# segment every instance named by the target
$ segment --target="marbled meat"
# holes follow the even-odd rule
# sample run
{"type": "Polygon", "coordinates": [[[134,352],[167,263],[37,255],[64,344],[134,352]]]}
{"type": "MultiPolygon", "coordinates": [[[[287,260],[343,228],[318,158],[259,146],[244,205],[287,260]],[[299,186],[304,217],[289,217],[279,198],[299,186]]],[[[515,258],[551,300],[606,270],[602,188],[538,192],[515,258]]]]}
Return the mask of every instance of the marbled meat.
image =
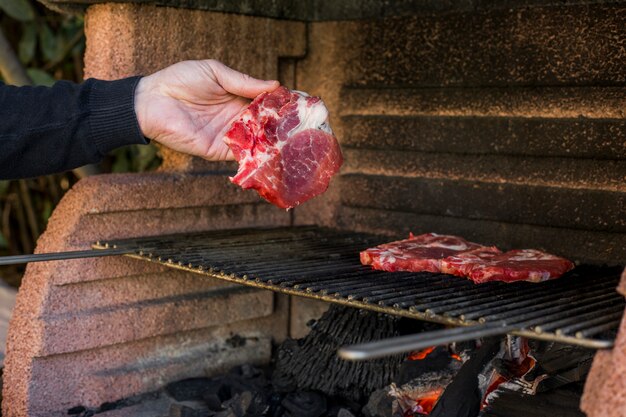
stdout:
{"type": "Polygon", "coordinates": [[[407,271],[418,272],[422,271],[435,272],[441,272],[441,261],[447,257],[472,250],[484,248],[482,245],[468,241],[456,236],[429,233],[416,236],[411,235],[408,239],[392,242],[368,249],[360,253],[361,264],[370,265],[375,269],[393,272],[398,271],[407,271]]]}
{"type": "Polygon", "coordinates": [[[574,268],[574,264],[569,260],[534,249],[523,249],[521,250],[513,250],[484,259],[477,261],[470,261],[468,278],[477,283],[482,283],[490,281],[500,281],[509,282],[520,281],[539,282],[560,277],[568,271],[574,268]]]}
{"type": "Polygon", "coordinates": [[[572,261],[534,249],[513,250],[503,253],[497,247],[489,247],[466,241],[459,237],[430,233],[417,236],[412,236],[408,239],[389,243],[365,250],[360,254],[361,264],[370,265],[375,269],[387,271],[439,272],[467,278],[476,283],[483,283],[491,281],[513,282],[520,281],[539,282],[560,277],[575,266],[572,261]]]}
{"type": "Polygon", "coordinates": [[[488,261],[501,254],[502,252],[495,247],[482,247],[473,250],[446,257],[441,262],[441,272],[444,273],[462,277],[468,277],[470,274],[473,268],[488,261]]]}
{"type": "Polygon", "coordinates": [[[338,172],[343,160],[338,143],[328,123],[328,111],[321,99],[298,91],[291,91],[284,87],[279,87],[274,92],[260,94],[235,120],[225,135],[225,139],[239,164],[238,173],[230,180],[245,189],[254,189],[266,200],[279,207],[287,209],[298,205],[324,192],[328,187],[331,177],[338,172]]]}

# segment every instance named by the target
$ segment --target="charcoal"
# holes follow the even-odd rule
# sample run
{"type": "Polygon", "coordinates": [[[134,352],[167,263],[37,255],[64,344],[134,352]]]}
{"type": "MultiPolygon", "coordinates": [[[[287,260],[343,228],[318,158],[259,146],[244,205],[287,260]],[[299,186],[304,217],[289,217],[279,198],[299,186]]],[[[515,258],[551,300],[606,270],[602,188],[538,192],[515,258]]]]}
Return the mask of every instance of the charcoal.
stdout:
{"type": "Polygon", "coordinates": [[[341,408],[337,414],[337,417],[355,417],[355,415],[349,410],[345,408],[341,408]]]}
{"type": "Polygon", "coordinates": [[[458,361],[452,358],[446,346],[439,346],[424,359],[420,360],[407,360],[402,363],[398,376],[395,381],[397,385],[403,385],[427,373],[436,373],[450,368],[451,364],[456,365],[458,361]]]}
{"type": "Polygon", "coordinates": [[[169,417],[208,417],[212,414],[205,408],[195,408],[184,404],[175,403],[170,406],[169,417]]]}
{"type": "Polygon", "coordinates": [[[274,389],[280,392],[289,392],[296,389],[318,391],[330,396],[362,401],[373,391],[386,385],[396,376],[404,355],[396,355],[374,360],[353,362],[341,360],[336,353],[341,346],[388,338],[399,335],[397,318],[378,313],[334,305],[312,326],[311,332],[305,337],[297,341],[288,340],[279,347],[275,360],[275,369],[271,379],[274,389]]]}
{"type": "Polygon", "coordinates": [[[234,396],[229,400],[223,403],[222,405],[225,410],[217,413],[216,416],[223,417],[231,416],[240,417],[262,416],[268,411],[269,406],[263,394],[256,392],[246,391],[234,396]]]}
{"type": "Polygon", "coordinates": [[[223,381],[223,378],[215,378],[208,381],[201,396],[204,403],[208,406],[210,410],[215,411],[219,411],[223,410],[222,403],[232,397],[230,390],[223,381]]]}
{"type": "Polygon", "coordinates": [[[209,382],[209,378],[191,378],[168,384],[165,389],[167,393],[177,401],[184,401],[201,400],[203,393],[206,389],[209,382]]]}
{"type": "Polygon", "coordinates": [[[497,338],[486,339],[482,347],[476,351],[463,365],[453,380],[446,388],[431,412],[429,417],[474,417],[478,415],[482,399],[482,394],[479,388],[479,375],[492,360],[501,349],[501,339],[497,338]]]}
{"type": "Polygon", "coordinates": [[[273,416],[278,417],[283,415],[285,409],[282,405],[282,402],[285,396],[285,395],[275,392],[271,394],[267,400],[268,402],[268,407],[267,416],[273,416]]]}
{"type": "Polygon", "coordinates": [[[265,392],[269,390],[269,382],[262,371],[250,365],[244,365],[234,368],[225,376],[221,378],[221,382],[226,388],[230,390],[230,396],[233,397],[234,395],[242,393],[246,391],[265,392]]]}
{"type": "Polygon", "coordinates": [[[583,388],[583,383],[575,383],[565,387],[534,395],[527,395],[520,392],[499,388],[488,406],[480,412],[480,417],[584,417],[585,415],[578,407],[583,388]]]}
{"type": "Polygon", "coordinates": [[[206,392],[208,393],[204,393],[202,398],[204,402],[207,406],[209,410],[214,411],[219,411],[223,410],[222,404],[223,402],[217,393],[211,392],[206,392]]]}
{"type": "Polygon", "coordinates": [[[323,395],[310,391],[303,391],[286,394],[288,395],[282,401],[283,406],[293,417],[321,417],[327,410],[327,400],[323,395]]]}
{"type": "Polygon", "coordinates": [[[384,388],[375,391],[371,394],[367,403],[362,409],[361,411],[365,417],[392,417],[392,407],[393,399],[388,393],[388,389],[384,388]]]}
{"type": "Polygon", "coordinates": [[[229,409],[216,413],[212,416],[210,417],[243,417],[242,415],[238,415],[233,409],[229,409]]]}
{"type": "Polygon", "coordinates": [[[256,379],[258,378],[265,379],[263,371],[256,367],[249,364],[243,364],[245,365],[238,366],[232,369],[229,373],[241,376],[245,378],[252,379],[256,379]]]}
{"type": "Polygon", "coordinates": [[[540,381],[537,388],[537,392],[545,392],[575,382],[584,381],[590,369],[595,354],[594,350],[582,347],[553,342],[530,341],[532,356],[536,358],[537,362],[537,366],[529,373],[528,378],[535,378],[542,375],[550,376],[540,381]]]}

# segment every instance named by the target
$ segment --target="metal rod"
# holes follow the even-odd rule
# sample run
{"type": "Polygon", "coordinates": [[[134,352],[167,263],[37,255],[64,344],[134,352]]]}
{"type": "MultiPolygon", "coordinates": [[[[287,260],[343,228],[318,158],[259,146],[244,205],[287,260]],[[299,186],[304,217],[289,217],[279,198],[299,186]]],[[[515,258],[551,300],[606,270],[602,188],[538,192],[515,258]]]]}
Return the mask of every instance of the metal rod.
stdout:
{"type": "Polygon", "coordinates": [[[75,259],[122,255],[136,252],[132,249],[126,248],[110,248],[112,249],[96,250],[90,250],[72,251],[21,255],[0,257],[0,265],[11,265],[28,263],[33,262],[51,261],[75,259]]]}
{"type": "Polygon", "coordinates": [[[493,324],[439,330],[392,338],[371,342],[343,347],[338,350],[338,354],[342,359],[356,361],[374,359],[396,354],[414,351],[429,347],[470,340],[492,336],[501,335],[514,330],[518,330],[517,326],[506,325],[502,323],[498,324],[493,324]]]}

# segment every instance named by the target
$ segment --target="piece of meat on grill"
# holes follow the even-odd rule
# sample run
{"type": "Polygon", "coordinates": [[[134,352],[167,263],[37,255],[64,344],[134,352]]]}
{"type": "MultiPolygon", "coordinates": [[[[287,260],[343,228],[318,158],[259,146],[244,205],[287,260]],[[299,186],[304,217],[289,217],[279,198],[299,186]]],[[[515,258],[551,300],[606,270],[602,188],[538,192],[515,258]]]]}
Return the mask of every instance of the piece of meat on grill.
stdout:
{"type": "Polygon", "coordinates": [[[574,264],[569,260],[534,249],[523,249],[521,250],[513,250],[493,256],[488,259],[482,259],[476,262],[470,269],[468,277],[476,283],[482,283],[492,281],[502,281],[507,282],[522,281],[539,282],[560,277],[568,271],[574,268],[574,264]]]}
{"type": "Polygon", "coordinates": [[[273,92],[261,94],[234,120],[224,138],[239,163],[238,173],[230,180],[245,189],[254,189],[266,200],[281,208],[292,208],[324,192],[328,187],[331,177],[339,171],[343,158],[337,141],[328,123],[328,110],[321,99],[298,91],[291,91],[284,87],[280,87],[273,92]]]}
{"type": "Polygon", "coordinates": [[[380,245],[366,250],[360,253],[361,264],[370,265],[375,269],[393,272],[396,271],[427,272],[441,272],[441,260],[449,256],[485,247],[477,243],[469,242],[462,238],[456,236],[429,233],[416,236],[410,235],[409,239],[402,240],[380,245]]]}
{"type": "Polygon", "coordinates": [[[469,251],[446,257],[441,262],[441,272],[444,273],[462,277],[469,277],[470,274],[473,268],[483,263],[491,260],[496,256],[501,254],[502,252],[495,247],[483,247],[469,251]]]}

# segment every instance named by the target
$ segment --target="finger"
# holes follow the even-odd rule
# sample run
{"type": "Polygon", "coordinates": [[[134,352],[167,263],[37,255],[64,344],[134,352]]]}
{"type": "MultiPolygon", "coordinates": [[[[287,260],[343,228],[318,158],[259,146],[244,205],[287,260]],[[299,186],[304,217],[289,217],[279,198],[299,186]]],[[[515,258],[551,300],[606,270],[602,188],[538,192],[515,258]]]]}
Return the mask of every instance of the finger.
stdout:
{"type": "Polygon", "coordinates": [[[229,67],[218,61],[211,60],[209,64],[212,68],[218,82],[226,91],[232,94],[252,99],[264,92],[270,92],[276,89],[281,84],[275,80],[263,80],[257,79],[237,71],[229,67]]]}

